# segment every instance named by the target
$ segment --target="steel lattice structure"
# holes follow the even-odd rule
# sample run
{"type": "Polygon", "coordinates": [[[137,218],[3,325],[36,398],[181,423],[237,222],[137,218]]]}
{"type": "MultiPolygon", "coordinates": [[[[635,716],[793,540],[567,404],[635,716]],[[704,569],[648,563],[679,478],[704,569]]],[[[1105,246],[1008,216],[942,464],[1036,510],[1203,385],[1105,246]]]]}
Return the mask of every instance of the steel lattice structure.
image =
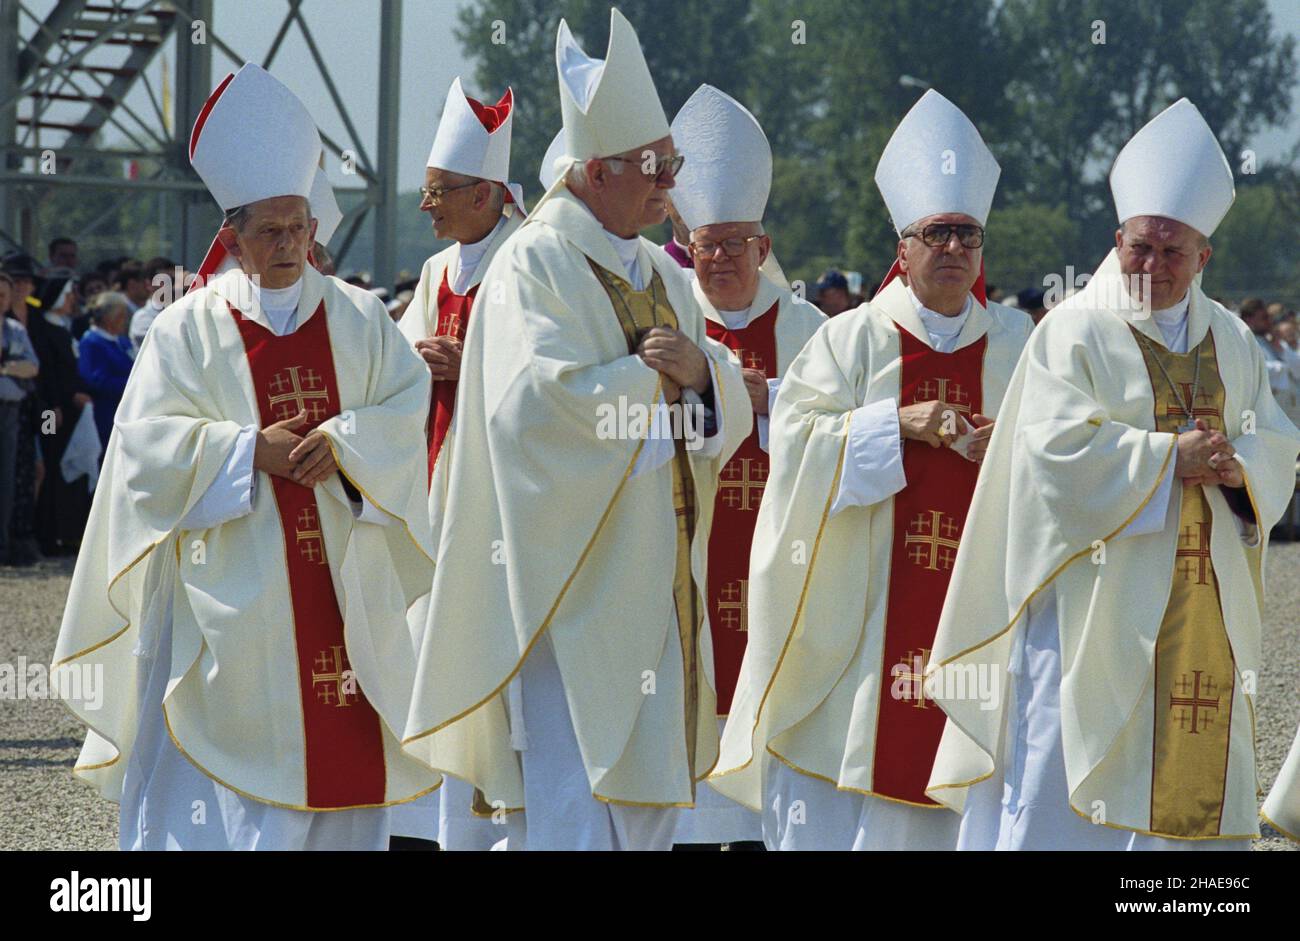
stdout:
{"type": "Polygon", "coordinates": [[[344,99],[303,13],[308,0],[288,0],[281,19],[267,18],[272,41],[261,60],[250,59],[221,38],[212,0],[54,0],[43,13],[33,10],[38,0],[0,0],[0,245],[31,244],[31,207],[51,185],[113,189],[123,201],[146,191],[165,194],[165,226],[172,256],[196,265],[211,238],[212,200],[188,163],[188,132],[214,84],[213,49],[237,62],[256,61],[270,71],[291,29],[299,29],[323,85],[347,133],[342,141],[321,133],[328,154],[347,162],[355,173],[361,198],[347,211],[335,256],[342,261],[364,222],[374,214],[376,283],[391,284],[394,263],[402,0],[383,0],[379,6],[378,113],[376,140],[366,142],[358,132],[351,114],[364,103],[344,99]],[[86,166],[90,156],[146,162],[151,170],[131,179],[108,175],[86,166]],[[146,71],[173,39],[174,61],[165,65],[172,107],[146,71]],[[150,107],[142,114],[125,102],[130,92],[143,88],[150,107]],[[107,146],[100,143],[108,133],[122,142],[107,146]]]}

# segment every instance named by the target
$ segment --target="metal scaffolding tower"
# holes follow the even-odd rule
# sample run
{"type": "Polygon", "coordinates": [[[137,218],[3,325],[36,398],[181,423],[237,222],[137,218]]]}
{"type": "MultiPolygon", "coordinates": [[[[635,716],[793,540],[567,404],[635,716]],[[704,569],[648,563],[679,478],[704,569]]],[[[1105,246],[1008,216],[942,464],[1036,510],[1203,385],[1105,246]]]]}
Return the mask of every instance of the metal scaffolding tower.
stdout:
{"type": "MultiPolygon", "coordinates": [[[[213,0],[46,0],[43,14],[34,11],[41,0],[0,0],[0,252],[14,244],[31,245],[34,232],[34,209],[51,187],[93,187],[115,191],[123,201],[148,191],[163,196],[162,224],[172,257],[195,266],[208,245],[218,212],[188,162],[189,129],[214,85],[213,48],[237,63],[251,61],[217,34],[213,0]],[[170,39],[175,61],[163,61],[161,90],[145,70],[164,52],[170,39]],[[143,87],[150,107],[143,114],[126,104],[128,94],[143,87]],[[141,170],[128,176],[102,169],[132,164],[141,170]]],[[[377,139],[368,147],[358,132],[350,113],[366,103],[344,100],[304,15],[307,0],[288,0],[281,19],[268,18],[266,31],[274,37],[260,64],[270,71],[288,33],[296,25],[347,135],[341,142],[321,132],[327,152],[354,170],[360,198],[346,213],[333,254],[343,261],[363,223],[372,215],[375,228],[375,283],[390,284],[394,273],[402,0],[382,0],[379,6],[380,43],[377,139]]]]}

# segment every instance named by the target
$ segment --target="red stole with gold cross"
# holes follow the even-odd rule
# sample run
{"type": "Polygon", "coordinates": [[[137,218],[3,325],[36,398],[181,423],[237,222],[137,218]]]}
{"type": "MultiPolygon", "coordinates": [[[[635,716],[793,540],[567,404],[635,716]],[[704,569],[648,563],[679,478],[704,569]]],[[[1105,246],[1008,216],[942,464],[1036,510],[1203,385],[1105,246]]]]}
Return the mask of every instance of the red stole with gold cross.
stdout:
{"type": "MultiPolygon", "coordinates": [[[[932,646],[980,467],[953,450],[906,438],[903,442],[904,489],[894,496],[894,528],[882,657],[881,685],[873,766],[872,792],[883,797],[926,806],[939,806],[924,794],[945,722],[945,714],[924,694],[922,679],[932,646]]],[[[953,353],[940,353],[899,326],[901,353],[899,406],[937,400],[967,420],[982,409],[982,375],[987,336],[953,353]]]]}
{"type": "MultiPolygon", "coordinates": [[[[758,511],[768,473],[768,456],[759,445],[757,425],[720,472],[708,552],[708,608],[712,639],[718,716],[724,716],[729,712],[746,646],[748,621],[748,573],[750,552],[758,511]]],[[[710,320],[706,322],[707,335],[735,352],[743,367],[762,371],[769,378],[777,378],[777,353],[775,332],[778,304],[774,303],[770,309],[743,328],[734,331],[710,320]]]]}
{"type": "MultiPolygon", "coordinates": [[[[273,474],[269,476],[283,532],[304,730],[307,806],[313,809],[334,809],[383,804],[386,798],[386,771],[379,717],[360,689],[348,662],[342,617],[328,565],[314,490],[273,474]]],[[[230,308],[243,340],[263,428],[306,411],[308,421],[298,432],[304,435],[341,410],[325,308],[323,301],[312,316],[294,332],[281,337],[230,308]]]]}
{"type": "MultiPolygon", "coordinates": [[[[428,420],[427,434],[428,454],[428,474],[431,482],[437,458],[450,426],[453,416],[458,380],[438,380],[433,383],[432,400],[428,420]]],[[[478,290],[477,284],[465,294],[457,294],[450,288],[445,269],[437,297],[438,321],[434,336],[451,336],[463,342],[473,302],[478,290]]]]}

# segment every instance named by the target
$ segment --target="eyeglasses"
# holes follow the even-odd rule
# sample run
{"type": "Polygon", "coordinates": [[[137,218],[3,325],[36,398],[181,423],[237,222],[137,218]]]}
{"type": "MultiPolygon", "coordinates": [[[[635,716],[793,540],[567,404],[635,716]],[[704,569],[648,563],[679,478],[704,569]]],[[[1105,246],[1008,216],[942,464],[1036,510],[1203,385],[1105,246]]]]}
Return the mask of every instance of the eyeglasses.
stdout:
{"type": "Polygon", "coordinates": [[[642,167],[642,174],[659,182],[665,182],[674,178],[679,173],[686,156],[680,153],[661,157],[656,155],[656,161],[649,173],[644,170],[645,160],[619,157],[607,157],[602,159],[616,162],[633,164],[642,167]]]}
{"type": "Polygon", "coordinates": [[[689,247],[696,256],[703,259],[713,258],[717,249],[720,245],[726,255],[732,257],[738,257],[744,253],[749,243],[763,237],[762,235],[754,235],[747,237],[737,237],[725,239],[719,242],[705,240],[691,243],[689,247]]]}
{"type": "Polygon", "coordinates": [[[947,245],[954,233],[962,247],[970,249],[982,248],[985,232],[983,228],[974,224],[958,224],[934,223],[925,226],[919,232],[911,228],[903,233],[903,237],[916,237],[921,239],[925,245],[932,248],[947,245]]]}
{"type": "Polygon", "coordinates": [[[421,203],[428,201],[430,206],[435,207],[439,205],[443,197],[448,193],[453,191],[478,185],[482,180],[476,180],[472,182],[451,187],[437,187],[431,188],[423,186],[418,189],[421,197],[421,203]]]}

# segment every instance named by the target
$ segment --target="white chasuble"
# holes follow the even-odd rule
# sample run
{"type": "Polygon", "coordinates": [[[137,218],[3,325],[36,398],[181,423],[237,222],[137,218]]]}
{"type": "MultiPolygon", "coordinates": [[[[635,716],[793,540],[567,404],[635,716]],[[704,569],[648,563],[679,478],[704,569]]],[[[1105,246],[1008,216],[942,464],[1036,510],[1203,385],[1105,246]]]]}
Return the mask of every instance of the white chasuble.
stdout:
{"type": "Polygon", "coordinates": [[[512,709],[506,690],[543,636],[551,644],[589,794],[598,801],[662,807],[690,806],[697,781],[714,766],[717,750],[711,649],[703,599],[708,536],[720,467],[750,431],[752,418],[739,370],[725,349],[707,339],[703,318],[674,262],[644,239],[637,248],[640,271],[651,274],[645,293],[630,290],[622,263],[595,217],[567,189],[555,191],[497,253],[483,280],[466,336],[456,408],[456,427],[430,617],[403,747],[424,763],[473,783],[489,808],[521,809],[526,791],[517,747],[528,750],[521,708],[512,709]],[[631,353],[625,324],[649,312],[667,313],[707,357],[720,445],[706,458],[687,448],[665,461],[637,468],[653,407],[660,399],[660,375],[631,353]],[[690,495],[695,517],[687,562],[700,623],[679,626],[678,514],[673,494],[690,495]],[[688,633],[696,638],[690,650],[681,649],[688,633]]]}
{"type": "MultiPolygon", "coordinates": [[[[954,809],[963,810],[971,786],[1002,772],[1009,700],[1016,696],[1020,724],[1060,768],[1045,767],[1039,781],[1059,780],[1060,794],[1033,794],[1032,802],[1068,806],[1077,819],[1156,838],[1239,841],[1256,835],[1255,684],[1260,666],[1260,613],[1267,534],[1291,498],[1300,435],[1272,398],[1260,351],[1239,319],[1191,286],[1185,355],[1171,353],[1157,324],[1128,298],[1113,251],[1086,288],[1052,311],[1032,336],[1011,385],[973,500],[968,527],[974,538],[960,550],[930,664],[936,699],[949,718],[926,793],[954,809]],[[1184,486],[1174,475],[1177,431],[1198,417],[1221,429],[1235,448],[1247,485],[1234,493],[1218,486],[1184,486]],[[959,693],[955,678],[983,676],[998,695],[985,702],[959,693]],[[1008,669],[1030,677],[1009,686],[1008,669]],[[1050,637],[1031,628],[1050,618],[1050,637]]],[[[1023,833],[1021,845],[1042,845],[1023,833]]]]}
{"type": "MultiPolygon", "coordinates": [[[[856,823],[879,796],[916,815],[945,813],[924,795],[924,774],[938,740],[937,711],[920,691],[920,680],[956,547],[962,541],[965,502],[979,468],[956,452],[907,441],[901,449],[903,470],[891,489],[880,487],[877,473],[857,474],[857,468],[885,463],[877,452],[884,438],[861,430],[890,419],[896,443],[898,405],[939,399],[957,415],[996,414],[1031,323],[1022,314],[997,305],[972,302],[951,353],[937,352],[904,283],[896,279],[870,303],[827,322],[794,360],[781,384],[771,422],[771,469],[757,523],[751,559],[749,639],[712,787],[752,808],[786,802],[788,775],[773,775],[768,756],[803,778],[827,784],[828,797],[856,795],[858,804],[839,815],[856,823]]],[[[888,830],[906,836],[916,825],[889,821],[888,830]]],[[[770,846],[783,842],[764,828],[770,846]]],[[[857,842],[849,830],[845,849],[857,842]]]]}
{"type": "Polygon", "coordinates": [[[58,665],[103,667],[108,694],[100,710],[73,701],[72,710],[92,728],[74,772],[117,800],[137,732],[156,718],[142,714],[151,661],[161,650],[164,627],[169,650],[161,708],[170,742],[200,771],[234,793],[265,804],[302,811],[380,807],[414,798],[438,786],[438,776],[403,753],[398,743],[415,678],[416,641],[406,623],[407,608],[430,587],[431,559],[421,447],[429,386],[427,372],[371,295],[306,269],[293,332],[277,336],[240,271],[231,271],[176,303],[155,320],[123,399],[73,581],[55,656],[58,665]],[[245,426],[264,427],[302,411],[330,445],[341,472],[311,490],[260,471],[249,512],[198,530],[191,515],[226,466],[245,426]],[[354,515],[355,496],[380,518],[354,515]]]}

